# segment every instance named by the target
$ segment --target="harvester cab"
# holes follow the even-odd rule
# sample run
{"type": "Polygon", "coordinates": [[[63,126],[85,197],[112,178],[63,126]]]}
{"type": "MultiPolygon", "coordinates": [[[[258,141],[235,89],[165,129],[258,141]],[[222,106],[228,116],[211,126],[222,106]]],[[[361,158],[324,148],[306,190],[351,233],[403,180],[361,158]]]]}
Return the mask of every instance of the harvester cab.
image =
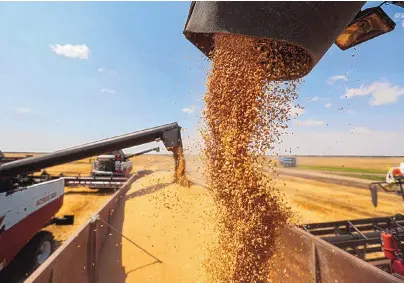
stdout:
{"type": "Polygon", "coordinates": [[[133,168],[133,163],[130,158],[144,154],[154,151],[159,152],[160,148],[156,147],[151,149],[132,154],[126,155],[122,150],[106,153],[108,154],[99,155],[96,160],[93,162],[91,174],[94,177],[100,176],[125,177],[129,177],[131,172],[133,168]]]}
{"type": "Polygon", "coordinates": [[[122,150],[112,152],[101,155],[99,155],[92,165],[92,169],[91,174],[93,177],[100,176],[129,177],[132,170],[133,166],[133,162],[126,158],[122,150]]]}

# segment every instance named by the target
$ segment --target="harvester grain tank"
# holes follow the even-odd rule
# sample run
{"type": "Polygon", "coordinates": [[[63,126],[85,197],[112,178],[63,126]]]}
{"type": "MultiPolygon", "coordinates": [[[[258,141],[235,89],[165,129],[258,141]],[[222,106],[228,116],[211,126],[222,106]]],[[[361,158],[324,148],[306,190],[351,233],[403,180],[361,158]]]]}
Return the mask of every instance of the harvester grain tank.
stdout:
{"type": "MultiPolygon", "coordinates": [[[[169,124],[78,146],[35,157],[27,158],[9,162],[0,165],[0,271],[4,269],[9,265],[17,265],[20,270],[24,267],[29,271],[41,264],[49,257],[54,248],[51,234],[42,230],[46,226],[53,224],[62,225],[73,223],[73,216],[68,216],[56,219],[55,215],[63,205],[65,178],[58,178],[54,180],[42,182],[42,179],[30,174],[50,166],[54,166],[78,160],[107,152],[111,152],[146,143],[157,141],[162,141],[168,150],[176,150],[182,148],[181,127],[176,123],[169,124]]],[[[176,164],[180,162],[175,160],[176,164]]]]}

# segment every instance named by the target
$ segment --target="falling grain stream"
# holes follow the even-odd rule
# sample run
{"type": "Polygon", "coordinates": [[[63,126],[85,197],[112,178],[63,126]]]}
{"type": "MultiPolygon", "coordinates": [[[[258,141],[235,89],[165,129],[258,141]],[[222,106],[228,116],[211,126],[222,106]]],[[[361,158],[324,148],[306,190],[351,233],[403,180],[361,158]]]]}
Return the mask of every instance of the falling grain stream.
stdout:
{"type": "Polygon", "coordinates": [[[274,186],[274,180],[266,176],[263,169],[264,156],[279,139],[281,129],[286,129],[289,118],[290,106],[297,96],[296,90],[300,81],[290,81],[285,83],[275,80],[280,77],[293,77],[306,69],[310,58],[299,48],[270,40],[260,40],[243,36],[216,34],[214,38],[215,44],[212,62],[212,68],[208,78],[204,115],[206,126],[202,131],[205,144],[204,152],[207,184],[212,191],[217,210],[216,220],[219,239],[217,245],[210,249],[210,255],[205,264],[207,282],[268,282],[268,262],[276,251],[276,244],[280,229],[289,223],[292,213],[274,186]]]}

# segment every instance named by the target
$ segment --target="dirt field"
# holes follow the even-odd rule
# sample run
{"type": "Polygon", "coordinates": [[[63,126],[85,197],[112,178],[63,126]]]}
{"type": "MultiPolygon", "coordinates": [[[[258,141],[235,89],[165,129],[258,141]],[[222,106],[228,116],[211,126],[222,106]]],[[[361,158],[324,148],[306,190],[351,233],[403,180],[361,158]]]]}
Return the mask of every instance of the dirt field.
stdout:
{"type": "Polygon", "coordinates": [[[373,169],[387,171],[388,167],[399,166],[400,162],[404,162],[404,158],[396,157],[388,157],[384,158],[378,157],[300,157],[298,156],[296,161],[298,165],[315,166],[345,167],[356,168],[373,169]]]}

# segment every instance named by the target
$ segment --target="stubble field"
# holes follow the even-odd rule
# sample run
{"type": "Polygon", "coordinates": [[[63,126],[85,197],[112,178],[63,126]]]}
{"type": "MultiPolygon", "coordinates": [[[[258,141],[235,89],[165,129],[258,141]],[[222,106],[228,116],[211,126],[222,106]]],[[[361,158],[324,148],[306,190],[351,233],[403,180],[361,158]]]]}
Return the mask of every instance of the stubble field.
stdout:
{"type": "MultiPolygon", "coordinates": [[[[144,155],[133,158],[134,172],[147,170],[150,174],[137,180],[127,194],[125,204],[117,215],[121,218],[119,227],[115,227],[143,248],[161,260],[164,263],[156,263],[154,259],[118,235],[112,235],[107,241],[104,252],[109,254],[100,262],[104,274],[100,274],[100,282],[110,282],[111,278],[116,282],[200,282],[202,276],[201,265],[207,254],[204,247],[214,240],[212,211],[214,210],[213,202],[203,178],[203,166],[199,156],[186,156],[188,177],[193,184],[190,188],[184,188],[172,183],[174,163],[172,156],[166,155],[144,155]]],[[[392,215],[404,212],[401,199],[396,196],[383,193],[379,194],[379,207],[372,207],[369,191],[348,185],[341,185],[311,178],[290,176],[281,173],[276,184],[283,193],[296,215],[295,219],[297,223],[309,223],[392,215]]],[[[66,188],[64,204],[58,215],[75,214],[76,222],[74,226],[49,227],[58,241],[63,242],[84,222],[107,201],[113,192],[93,190],[86,188],[66,188]]],[[[352,166],[381,170],[385,167],[399,163],[402,159],[336,158],[298,158],[298,163],[310,166],[340,166],[348,163],[352,166]]],[[[80,174],[85,175],[90,172],[91,164],[88,159],[47,169],[48,173],[57,174],[62,172],[68,175],[80,174]]]]}

